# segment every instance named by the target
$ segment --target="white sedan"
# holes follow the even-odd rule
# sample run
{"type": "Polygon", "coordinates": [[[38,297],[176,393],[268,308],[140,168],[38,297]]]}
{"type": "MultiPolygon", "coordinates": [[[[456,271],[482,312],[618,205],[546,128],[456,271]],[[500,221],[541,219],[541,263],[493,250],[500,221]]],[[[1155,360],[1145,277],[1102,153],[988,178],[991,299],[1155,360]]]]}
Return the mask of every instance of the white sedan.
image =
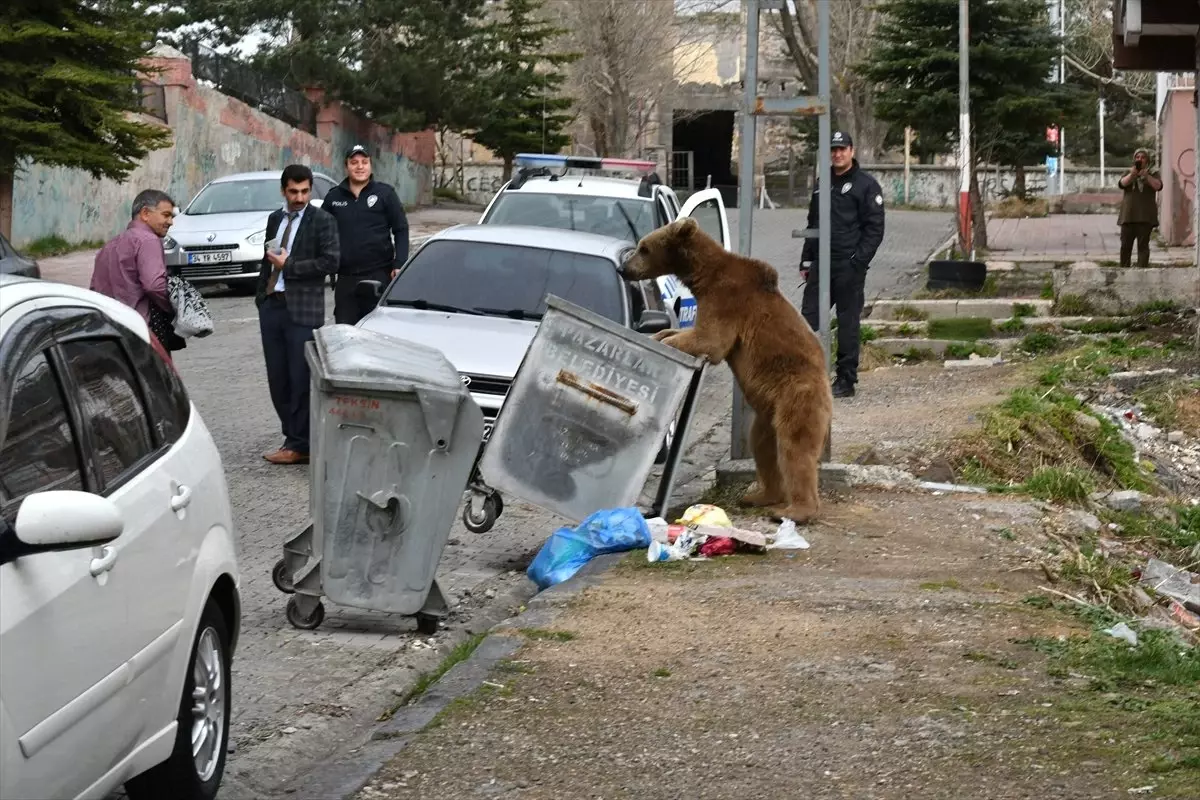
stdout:
{"type": "Polygon", "coordinates": [[[230,667],[240,625],[239,579],[226,483],[216,446],[173,368],[152,349],[146,324],[134,310],[95,293],[60,284],[0,275],[0,798],[102,798],[124,784],[130,798],[213,800],[223,775],[230,717],[230,667]]]}

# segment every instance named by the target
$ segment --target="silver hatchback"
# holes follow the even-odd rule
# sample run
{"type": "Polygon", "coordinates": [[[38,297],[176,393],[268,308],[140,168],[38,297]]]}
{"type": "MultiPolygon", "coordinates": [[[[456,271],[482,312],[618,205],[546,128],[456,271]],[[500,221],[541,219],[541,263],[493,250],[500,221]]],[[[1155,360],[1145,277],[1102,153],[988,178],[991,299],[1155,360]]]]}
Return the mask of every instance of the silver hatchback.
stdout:
{"type": "MultiPolygon", "coordinates": [[[[175,219],[164,244],[165,262],[194,284],[224,283],[235,289],[253,291],[263,256],[267,219],[270,213],[284,205],[280,190],[281,170],[235,174],[215,179],[202,188],[175,219]]],[[[320,206],[326,193],[337,184],[333,179],[321,173],[314,173],[312,205],[320,206]]]]}

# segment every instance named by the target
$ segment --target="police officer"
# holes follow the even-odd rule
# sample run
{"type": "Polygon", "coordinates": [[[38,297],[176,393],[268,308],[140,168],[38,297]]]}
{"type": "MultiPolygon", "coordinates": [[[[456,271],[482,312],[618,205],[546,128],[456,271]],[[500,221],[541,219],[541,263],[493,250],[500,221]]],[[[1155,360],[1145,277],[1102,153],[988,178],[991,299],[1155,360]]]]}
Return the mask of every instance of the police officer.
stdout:
{"type": "Polygon", "coordinates": [[[354,145],[345,155],[347,178],[327,193],[322,208],[336,218],[341,246],[341,255],[335,288],[335,322],[354,325],[365,315],[355,294],[358,283],[365,280],[377,280],[386,284],[407,259],[409,246],[407,218],[402,204],[391,185],[374,180],[370,156],[362,145],[354,145]]]}
{"type": "MultiPolygon", "coordinates": [[[[881,187],[874,177],[861,170],[855,157],[852,137],[847,133],[838,130],[831,137],[830,283],[832,298],[820,298],[818,276],[811,268],[817,257],[818,240],[813,238],[806,239],[802,252],[801,275],[807,279],[802,302],[802,314],[814,332],[818,329],[820,301],[836,306],[837,324],[837,356],[833,395],[837,397],[854,397],[860,352],[859,334],[866,275],[872,260],[884,237],[885,215],[881,187]]],[[[812,230],[818,227],[818,193],[814,190],[809,209],[807,226],[812,230]]]]}

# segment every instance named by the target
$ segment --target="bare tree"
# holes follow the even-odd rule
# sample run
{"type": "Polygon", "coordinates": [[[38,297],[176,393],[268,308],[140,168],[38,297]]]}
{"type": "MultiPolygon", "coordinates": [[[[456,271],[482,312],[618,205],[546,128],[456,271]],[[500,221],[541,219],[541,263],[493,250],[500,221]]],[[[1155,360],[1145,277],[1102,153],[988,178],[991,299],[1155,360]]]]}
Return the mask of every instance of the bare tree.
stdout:
{"type": "Polygon", "coordinates": [[[700,44],[738,28],[739,14],[722,10],[731,4],[725,0],[691,0],[683,4],[670,0],[557,0],[553,6],[562,27],[568,31],[561,49],[581,56],[569,67],[568,92],[576,100],[575,107],[586,139],[599,156],[625,156],[635,154],[645,135],[653,128],[663,100],[674,91],[677,84],[686,81],[704,55],[700,44]]]}
{"type": "MultiPolygon", "coordinates": [[[[855,68],[867,56],[879,19],[876,0],[840,0],[830,4],[830,48],[831,104],[839,126],[847,129],[853,134],[857,157],[861,162],[870,163],[881,154],[888,126],[874,117],[874,86],[856,73],[855,68]]],[[[781,11],[768,13],[772,23],[785,43],[787,51],[809,93],[816,94],[818,86],[818,0],[786,0],[781,11]]]]}

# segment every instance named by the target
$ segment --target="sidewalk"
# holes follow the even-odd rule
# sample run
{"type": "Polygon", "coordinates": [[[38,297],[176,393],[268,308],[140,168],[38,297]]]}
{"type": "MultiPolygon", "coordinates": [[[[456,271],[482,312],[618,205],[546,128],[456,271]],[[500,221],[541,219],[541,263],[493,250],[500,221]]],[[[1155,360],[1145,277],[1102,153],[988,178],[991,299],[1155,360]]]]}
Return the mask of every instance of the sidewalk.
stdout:
{"type": "MultiPolygon", "coordinates": [[[[415,246],[431,235],[456,224],[475,224],[481,215],[479,210],[460,207],[444,208],[435,206],[415,209],[407,214],[409,224],[410,246],[415,246]]],[[[86,288],[90,282],[97,250],[82,250],[59,256],[39,259],[38,263],[44,279],[86,288]]]]}
{"type": "Polygon", "coordinates": [[[1041,575],[1023,557],[1021,539],[1040,524],[1041,511],[1033,504],[1006,500],[858,492],[855,499],[829,504],[822,522],[807,531],[812,550],[726,557],[703,563],[646,564],[638,551],[562,608],[547,627],[505,630],[521,647],[473,694],[452,702],[355,800],[449,800],[479,796],[547,800],[562,798],[810,798],[986,800],[1125,797],[1128,788],[1166,781],[1129,770],[1128,759],[1111,760],[1110,731],[1071,706],[1077,689],[1049,677],[1046,658],[1016,638],[1070,634],[1074,625],[1055,612],[1032,609],[1020,601],[1036,591],[1041,575]]]}
{"type": "MultiPolygon", "coordinates": [[[[988,222],[988,244],[993,260],[1029,261],[1105,261],[1118,262],[1120,252],[1120,232],[1116,214],[1063,214],[1046,217],[1017,219],[991,218],[988,222]]],[[[1151,244],[1151,264],[1194,264],[1194,250],[1190,247],[1164,247],[1152,237],[1151,244]]]]}

